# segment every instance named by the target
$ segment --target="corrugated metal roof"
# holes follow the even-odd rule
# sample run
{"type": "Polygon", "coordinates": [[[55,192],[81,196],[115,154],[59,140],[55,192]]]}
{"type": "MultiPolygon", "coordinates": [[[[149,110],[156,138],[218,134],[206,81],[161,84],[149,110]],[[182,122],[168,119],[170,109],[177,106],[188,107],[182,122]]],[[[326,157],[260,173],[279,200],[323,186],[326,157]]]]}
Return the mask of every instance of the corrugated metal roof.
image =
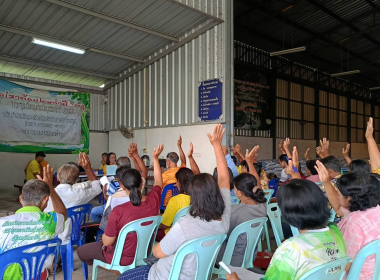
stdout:
{"type": "MultiPolygon", "coordinates": [[[[143,61],[155,52],[172,44],[172,40],[129,27],[106,18],[107,16],[153,30],[166,35],[181,38],[194,29],[205,23],[213,17],[221,17],[219,5],[208,4],[214,1],[154,0],[107,0],[103,1],[95,0],[81,0],[59,1],[29,0],[0,0],[0,56],[4,55],[17,59],[27,59],[32,61],[64,66],[68,68],[82,69],[86,72],[95,72],[116,76],[125,70],[139,63],[131,60],[93,51],[88,51],[83,55],[74,54],[37,45],[31,43],[31,37],[43,36],[86,49],[90,48],[122,55],[139,58],[143,61]],[[83,8],[101,14],[96,16],[91,15],[79,10],[83,8]],[[74,5],[66,8],[65,4],[74,5]],[[29,32],[27,36],[22,32],[29,32]]],[[[17,75],[34,74],[39,76],[45,74],[67,82],[73,81],[61,79],[73,79],[86,82],[98,87],[110,80],[104,78],[84,79],[89,75],[57,75],[57,70],[36,67],[30,72],[30,66],[17,65],[16,70],[12,63],[2,61],[3,70],[17,75]]],[[[65,72],[70,70],[65,68],[65,72]]]]}
{"type": "Polygon", "coordinates": [[[353,75],[349,77],[353,81],[370,87],[377,85],[379,66],[376,62],[380,60],[380,0],[336,1],[307,0],[299,1],[276,1],[265,1],[255,0],[251,1],[235,0],[234,5],[235,39],[266,51],[272,51],[301,46],[306,46],[308,51],[285,56],[290,59],[330,73],[338,72],[349,69],[351,70],[360,69],[363,75],[353,75]]]}

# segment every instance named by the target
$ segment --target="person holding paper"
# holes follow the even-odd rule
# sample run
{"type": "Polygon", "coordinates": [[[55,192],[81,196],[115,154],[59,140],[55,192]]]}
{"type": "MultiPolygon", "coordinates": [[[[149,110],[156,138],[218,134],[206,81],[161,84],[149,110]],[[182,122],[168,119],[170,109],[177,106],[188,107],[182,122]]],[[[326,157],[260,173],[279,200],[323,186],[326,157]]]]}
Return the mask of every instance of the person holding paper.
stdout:
{"type": "MultiPolygon", "coordinates": [[[[104,166],[103,164],[103,169],[104,175],[107,175],[107,172],[108,166],[113,166],[114,164],[115,168],[114,171],[116,172],[117,167],[116,164],[116,154],[112,152],[111,151],[108,155],[106,164],[104,166]]],[[[113,175],[115,175],[114,173],[113,175]]]]}

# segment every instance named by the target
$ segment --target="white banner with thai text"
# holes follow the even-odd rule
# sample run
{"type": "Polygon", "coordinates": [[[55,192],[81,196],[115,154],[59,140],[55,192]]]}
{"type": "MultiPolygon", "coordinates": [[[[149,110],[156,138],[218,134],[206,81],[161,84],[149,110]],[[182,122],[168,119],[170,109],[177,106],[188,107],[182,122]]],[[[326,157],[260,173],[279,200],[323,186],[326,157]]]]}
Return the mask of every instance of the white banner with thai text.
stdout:
{"type": "Polygon", "coordinates": [[[71,107],[52,104],[47,104],[36,102],[23,100],[19,100],[0,97],[0,141],[9,142],[24,142],[47,143],[74,144],[80,144],[81,138],[81,118],[82,108],[73,106],[71,107]]]}

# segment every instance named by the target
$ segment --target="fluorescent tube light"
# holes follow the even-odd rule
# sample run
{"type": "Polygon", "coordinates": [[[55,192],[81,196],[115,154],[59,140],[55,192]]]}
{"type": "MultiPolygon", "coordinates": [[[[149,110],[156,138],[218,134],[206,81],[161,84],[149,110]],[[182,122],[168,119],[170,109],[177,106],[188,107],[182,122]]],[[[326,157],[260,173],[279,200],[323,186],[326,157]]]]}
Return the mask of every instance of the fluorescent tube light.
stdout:
{"type": "Polygon", "coordinates": [[[275,56],[287,54],[292,53],[304,51],[306,50],[306,47],[304,46],[302,47],[295,48],[283,50],[281,51],[272,52],[271,51],[270,56],[275,56]]]}
{"type": "Polygon", "coordinates": [[[354,70],[350,71],[344,72],[339,73],[331,74],[331,77],[335,77],[347,75],[353,74],[360,73],[360,70],[354,70]]]}
{"type": "Polygon", "coordinates": [[[33,38],[32,43],[36,44],[53,48],[74,53],[80,54],[84,54],[85,52],[85,50],[77,48],[51,42],[35,38],[33,38]]]}
{"type": "Polygon", "coordinates": [[[371,90],[380,90],[380,86],[378,87],[368,88],[371,90]]]}
{"type": "Polygon", "coordinates": [[[102,84],[102,85],[98,87],[103,88],[105,87],[105,84],[102,84]]]}

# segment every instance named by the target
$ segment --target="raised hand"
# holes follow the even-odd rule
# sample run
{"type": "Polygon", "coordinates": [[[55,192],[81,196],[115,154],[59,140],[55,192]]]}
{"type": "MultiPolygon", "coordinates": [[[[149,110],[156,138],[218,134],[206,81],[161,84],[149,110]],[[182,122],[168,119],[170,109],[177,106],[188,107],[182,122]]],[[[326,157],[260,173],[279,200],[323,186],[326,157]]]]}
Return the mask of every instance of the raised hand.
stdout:
{"type": "Polygon", "coordinates": [[[283,140],[281,140],[278,147],[281,151],[282,151],[284,147],[283,143],[284,144],[283,140]]]}
{"type": "Polygon", "coordinates": [[[91,167],[91,163],[88,157],[85,153],[79,153],[78,164],[84,168],[85,170],[88,169],[86,170],[92,169],[91,167]]]}
{"type": "Polygon", "coordinates": [[[307,148],[306,152],[305,152],[304,156],[307,161],[310,160],[309,155],[310,148],[307,148]]]}
{"type": "Polygon", "coordinates": [[[320,140],[321,153],[321,157],[325,157],[329,156],[329,140],[328,140],[325,138],[322,139],[324,140],[320,140]]]}
{"type": "Polygon", "coordinates": [[[192,157],[193,153],[193,145],[194,144],[190,143],[190,148],[187,155],[189,158],[192,157]]]}
{"type": "Polygon", "coordinates": [[[322,158],[324,158],[322,155],[321,151],[321,147],[319,146],[317,147],[316,148],[316,154],[322,158]]]}
{"type": "Polygon", "coordinates": [[[287,137],[283,143],[283,145],[284,149],[288,149],[290,145],[290,139],[288,138],[287,137]]]}
{"type": "Polygon", "coordinates": [[[246,150],[246,153],[245,157],[246,161],[252,163],[256,162],[258,155],[258,153],[260,146],[259,145],[255,146],[250,152],[247,148],[246,150]]]}
{"type": "Polygon", "coordinates": [[[221,145],[224,133],[225,133],[225,130],[221,124],[217,124],[214,128],[213,135],[212,135],[209,133],[207,134],[209,138],[211,144],[215,147],[219,145],[221,145]]]}
{"type": "Polygon", "coordinates": [[[181,135],[177,141],[177,147],[179,147],[179,149],[182,145],[182,138],[181,135]]]}
{"type": "Polygon", "coordinates": [[[157,148],[154,148],[153,153],[153,158],[154,158],[158,159],[160,155],[164,149],[164,145],[163,144],[159,144],[157,148]]]}
{"type": "Polygon", "coordinates": [[[342,148],[342,153],[343,157],[349,157],[350,144],[348,144],[347,143],[346,148],[342,148]]]}
{"type": "Polygon", "coordinates": [[[131,143],[130,142],[129,147],[128,153],[129,151],[130,150],[132,154],[138,154],[138,152],[137,143],[131,143]]]}
{"type": "Polygon", "coordinates": [[[44,181],[46,183],[50,186],[53,186],[53,181],[54,175],[53,168],[50,168],[50,167],[49,163],[46,168],[44,166],[43,171],[43,177],[42,179],[40,175],[37,175],[37,179],[41,180],[39,181],[44,181]]]}
{"type": "Polygon", "coordinates": [[[238,144],[236,144],[234,148],[233,146],[233,154],[236,155],[241,153],[241,146],[238,144]]]}
{"type": "Polygon", "coordinates": [[[368,122],[367,123],[367,129],[365,135],[365,136],[368,140],[368,138],[373,138],[373,130],[374,132],[373,123],[373,119],[374,118],[370,117],[368,122]]]}
{"type": "Polygon", "coordinates": [[[315,169],[317,170],[319,177],[319,178],[323,184],[330,182],[329,175],[329,174],[325,166],[318,160],[317,159],[315,169]]]}
{"type": "Polygon", "coordinates": [[[293,148],[292,156],[293,164],[297,171],[299,170],[299,160],[297,148],[295,145],[293,148]]]}

